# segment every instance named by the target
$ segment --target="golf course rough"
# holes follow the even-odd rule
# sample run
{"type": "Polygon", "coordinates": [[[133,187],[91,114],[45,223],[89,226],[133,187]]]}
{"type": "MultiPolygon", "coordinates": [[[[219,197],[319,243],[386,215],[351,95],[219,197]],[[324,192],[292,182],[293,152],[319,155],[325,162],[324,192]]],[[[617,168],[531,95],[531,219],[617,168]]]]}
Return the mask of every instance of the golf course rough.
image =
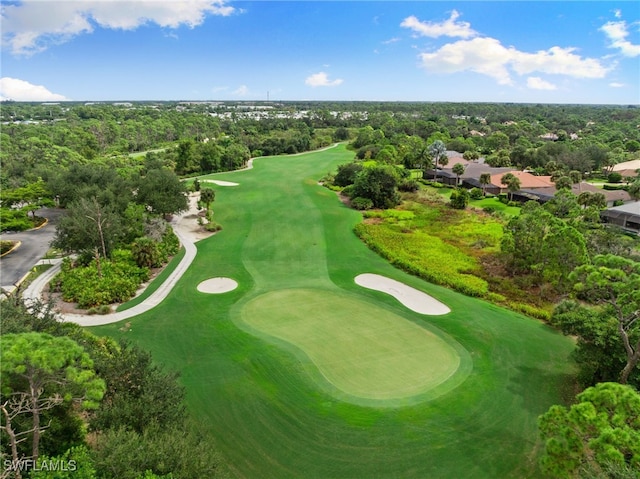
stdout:
{"type": "Polygon", "coordinates": [[[384,403],[394,406],[396,401],[423,394],[447,381],[458,369],[461,362],[458,350],[433,332],[359,296],[338,290],[327,290],[312,288],[278,290],[262,294],[248,301],[242,309],[241,318],[250,331],[293,347],[309,359],[320,374],[321,378],[348,398],[384,403]]]}

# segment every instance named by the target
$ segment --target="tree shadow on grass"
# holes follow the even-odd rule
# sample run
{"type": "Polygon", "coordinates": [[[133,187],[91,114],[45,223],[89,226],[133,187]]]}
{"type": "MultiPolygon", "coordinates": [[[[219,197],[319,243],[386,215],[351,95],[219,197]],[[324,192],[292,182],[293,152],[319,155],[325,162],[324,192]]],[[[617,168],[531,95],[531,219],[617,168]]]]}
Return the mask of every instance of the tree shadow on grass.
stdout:
{"type": "Polygon", "coordinates": [[[567,404],[571,402],[579,390],[575,373],[556,371],[535,367],[520,366],[514,369],[518,372],[510,378],[507,389],[521,398],[523,407],[532,414],[540,415],[547,411],[552,404],[567,404]]]}

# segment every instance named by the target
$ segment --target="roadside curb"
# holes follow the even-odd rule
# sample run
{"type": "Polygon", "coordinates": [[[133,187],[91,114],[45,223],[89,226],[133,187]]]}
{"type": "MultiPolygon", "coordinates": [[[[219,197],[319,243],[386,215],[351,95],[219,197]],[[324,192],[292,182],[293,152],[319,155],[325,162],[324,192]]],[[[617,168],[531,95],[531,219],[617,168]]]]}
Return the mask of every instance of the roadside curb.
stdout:
{"type": "Polygon", "coordinates": [[[11,249],[10,249],[6,252],[0,255],[0,259],[1,258],[11,253],[17,249],[21,246],[22,243],[23,242],[18,240],[12,247],[11,249]]]}

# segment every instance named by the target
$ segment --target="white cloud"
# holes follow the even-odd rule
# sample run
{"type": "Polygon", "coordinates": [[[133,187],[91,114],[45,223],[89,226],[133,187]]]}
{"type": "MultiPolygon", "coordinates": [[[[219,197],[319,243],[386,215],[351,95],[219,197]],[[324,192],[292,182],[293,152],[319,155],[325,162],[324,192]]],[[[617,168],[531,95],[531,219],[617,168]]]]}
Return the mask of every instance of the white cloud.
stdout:
{"type": "Polygon", "coordinates": [[[323,72],[320,72],[313,74],[306,78],[305,84],[313,87],[328,86],[337,86],[343,83],[342,79],[329,80],[327,73],[323,72]]]}
{"type": "Polygon", "coordinates": [[[609,82],[609,86],[613,88],[622,88],[626,86],[624,83],[615,82],[611,82],[610,84],[609,82]]]}
{"type": "Polygon", "coordinates": [[[570,76],[578,78],[603,78],[609,70],[598,59],[588,58],[584,58],[574,53],[576,48],[563,48],[555,46],[546,50],[542,50],[535,53],[531,53],[521,52],[514,49],[510,49],[512,55],[511,62],[515,71],[521,75],[531,73],[535,71],[550,74],[557,74],[570,76]]]}
{"type": "Polygon", "coordinates": [[[411,16],[404,19],[400,26],[411,29],[419,36],[425,36],[433,38],[437,38],[443,36],[465,38],[469,38],[477,35],[468,22],[456,22],[460,15],[456,10],[453,10],[449,19],[439,23],[429,22],[421,22],[416,16],[411,16]]]}
{"type": "Polygon", "coordinates": [[[390,39],[382,42],[382,44],[387,45],[395,43],[400,41],[400,38],[398,37],[394,37],[390,39]]]}
{"type": "MultiPolygon", "coordinates": [[[[635,57],[640,55],[640,45],[634,44],[627,40],[629,34],[626,22],[624,21],[610,21],[603,25],[599,30],[603,31],[610,41],[609,48],[619,49],[621,54],[628,57],[635,57]]],[[[621,18],[617,15],[616,13],[616,18],[621,18]]]]}
{"type": "Polygon", "coordinates": [[[512,84],[509,72],[506,67],[511,55],[509,50],[500,44],[498,40],[490,38],[476,38],[471,40],[464,40],[444,45],[434,53],[421,53],[422,66],[430,72],[439,73],[453,73],[465,71],[471,71],[492,77],[500,84],[512,84]]]}
{"type": "Polygon", "coordinates": [[[462,40],[444,45],[434,52],[421,54],[422,65],[426,70],[436,73],[452,73],[470,71],[486,75],[495,79],[499,84],[512,85],[511,70],[520,75],[530,74],[534,72],[563,75],[579,78],[603,78],[609,70],[598,59],[584,58],[574,53],[575,49],[569,48],[554,47],[534,53],[523,52],[511,47],[507,48],[501,44],[499,40],[488,37],[479,37],[469,40],[462,40]]]}
{"type": "Polygon", "coordinates": [[[556,85],[546,81],[539,77],[528,77],[527,80],[527,87],[532,89],[541,90],[555,90],[557,89],[556,85]]]}
{"type": "Polygon", "coordinates": [[[48,89],[41,85],[34,85],[26,81],[9,77],[2,77],[0,80],[0,100],[29,101],[62,101],[69,100],[64,96],[59,94],[51,93],[48,89]]]}
{"type": "Polygon", "coordinates": [[[245,96],[249,94],[249,89],[246,85],[242,85],[232,92],[234,93],[232,94],[239,96],[245,96]]]}
{"type": "Polygon", "coordinates": [[[5,5],[2,9],[2,43],[10,48],[13,55],[30,55],[46,49],[51,44],[62,43],[78,35],[92,32],[96,26],[104,28],[129,30],[152,22],[162,27],[175,28],[184,25],[192,28],[201,24],[207,15],[219,15],[226,16],[238,11],[226,4],[226,0],[184,0],[178,1],[156,0],[82,0],[57,2],[36,0],[24,0],[18,4],[5,5]]]}

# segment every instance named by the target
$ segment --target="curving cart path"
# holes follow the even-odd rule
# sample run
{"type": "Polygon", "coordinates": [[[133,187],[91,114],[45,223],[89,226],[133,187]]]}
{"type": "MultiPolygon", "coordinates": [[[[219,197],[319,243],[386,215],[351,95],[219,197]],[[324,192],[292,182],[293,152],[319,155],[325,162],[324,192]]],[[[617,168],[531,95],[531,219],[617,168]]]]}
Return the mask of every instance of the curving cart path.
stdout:
{"type": "MultiPolygon", "coordinates": [[[[194,260],[197,250],[195,244],[176,228],[173,230],[185,249],[185,255],[175,269],[156,291],[139,304],[127,310],[104,315],[60,314],[61,319],[66,322],[73,322],[83,326],[95,326],[113,323],[136,316],[150,310],[163,301],[194,260]]],[[[26,302],[33,301],[40,299],[44,288],[60,270],[62,260],[51,260],[55,265],[34,280],[24,292],[23,296],[26,302]]]]}

